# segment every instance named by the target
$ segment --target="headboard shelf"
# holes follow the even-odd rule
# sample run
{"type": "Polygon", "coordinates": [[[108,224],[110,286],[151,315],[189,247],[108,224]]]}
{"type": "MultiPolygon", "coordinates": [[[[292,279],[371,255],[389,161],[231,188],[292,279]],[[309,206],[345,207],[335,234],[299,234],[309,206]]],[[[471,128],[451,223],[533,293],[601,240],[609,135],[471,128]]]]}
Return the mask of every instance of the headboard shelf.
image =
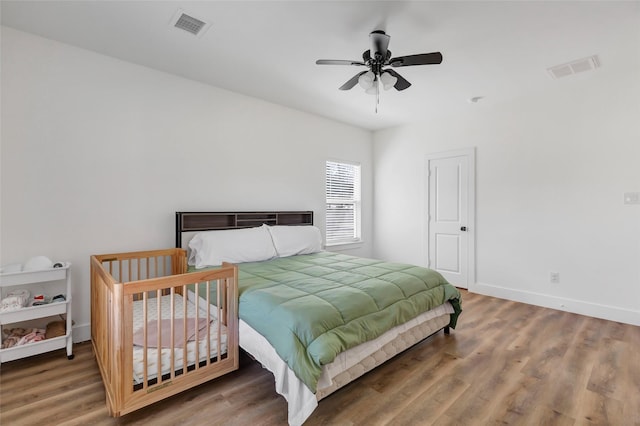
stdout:
{"type": "Polygon", "coordinates": [[[260,226],[263,224],[272,225],[313,225],[313,211],[273,211],[269,212],[176,212],[176,247],[181,247],[182,241],[182,233],[187,232],[232,229],[248,228],[260,226]]]}

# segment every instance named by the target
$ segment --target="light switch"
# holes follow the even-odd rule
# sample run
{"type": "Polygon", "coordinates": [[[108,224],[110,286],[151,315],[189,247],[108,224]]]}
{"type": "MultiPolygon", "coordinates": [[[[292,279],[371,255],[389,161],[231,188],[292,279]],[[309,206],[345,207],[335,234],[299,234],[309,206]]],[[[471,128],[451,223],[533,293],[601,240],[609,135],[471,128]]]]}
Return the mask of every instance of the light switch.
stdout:
{"type": "Polygon", "coordinates": [[[640,192],[627,192],[629,193],[624,193],[624,205],[640,204],[640,192]]]}

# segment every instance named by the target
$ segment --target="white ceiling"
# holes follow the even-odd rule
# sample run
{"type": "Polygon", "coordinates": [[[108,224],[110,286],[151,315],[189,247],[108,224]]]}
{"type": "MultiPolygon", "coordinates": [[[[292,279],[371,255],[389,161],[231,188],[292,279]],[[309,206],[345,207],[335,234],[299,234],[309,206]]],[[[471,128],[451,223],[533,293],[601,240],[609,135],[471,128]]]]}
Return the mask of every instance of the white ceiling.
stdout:
{"type": "MultiPolygon", "coordinates": [[[[1,1],[1,18],[4,25],[236,92],[373,130],[419,121],[435,110],[456,111],[520,99],[532,91],[551,90],[564,81],[551,79],[546,71],[549,67],[597,54],[602,65],[594,74],[614,76],[640,65],[640,2],[524,1],[418,1],[192,1],[1,1]],[[315,59],[360,59],[363,51],[369,48],[368,34],[375,29],[386,30],[391,37],[389,48],[395,56],[441,51],[444,57],[442,65],[395,68],[414,85],[401,93],[394,90],[381,93],[379,111],[374,113],[374,97],[366,94],[357,86],[348,92],[336,89],[363,68],[346,66],[317,66],[315,59]],[[211,23],[211,28],[201,39],[168,25],[178,8],[193,16],[211,23]],[[478,104],[468,103],[469,98],[484,96],[478,104]]],[[[593,78],[578,75],[570,78],[593,78]]]]}

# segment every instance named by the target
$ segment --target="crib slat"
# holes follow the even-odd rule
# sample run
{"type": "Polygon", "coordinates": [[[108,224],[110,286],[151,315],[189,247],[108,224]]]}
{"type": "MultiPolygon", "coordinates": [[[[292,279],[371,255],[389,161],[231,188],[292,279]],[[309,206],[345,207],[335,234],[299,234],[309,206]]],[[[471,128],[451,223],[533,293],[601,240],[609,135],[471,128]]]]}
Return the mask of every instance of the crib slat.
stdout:
{"type": "MultiPolygon", "coordinates": [[[[183,320],[183,336],[186,336],[187,332],[187,321],[186,323],[187,315],[187,306],[185,298],[187,297],[187,286],[183,284],[183,300],[182,298],[183,314],[182,316],[183,320]]],[[[183,374],[187,374],[187,359],[188,355],[186,341],[183,347],[183,364],[182,368],[183,374]]]]}
{"type": "Polygon", "coordinates": [[[146,389],[148,385],[147,379],[148,375],[148,326],[147,328],[148,320],[148,301],[147,292],[142,292],[143,299],[142,303],[143,307],[143,368],[143,388],[146,389]]]}
{"type": "Polygon", "coordinates": [[[227,280],[219,279],[216,282],[216,302],[217,324],[217,333],[218,339],[216,345],[218,361],[219,363],[221,359],[221,340],[222,331],[221,326],[223,319],[221,313],[221,306],[223,302],[221,294],[222,286],[227,280]]]}
{"type": "Polygon", "coordinates": [[[171,329],[170,334],[171,343],[170,358],[170,379],[173,379],[175,376],[175,330],[174,332],[175,324],[175,291],[174,287],[170,287],[170,308],[171,312],[170,321],[170,325],[171,329]]]}
{"type": "Polygon", "coordinates": [[[207,314],[206,337],[206,352],[210,355],[206,357],[206,365],[210,365],[211,355],[210,357],[211,351],[211,343],[210,345],[211,337],[211,319],[212,321],[211,315],[210,296],[210,292],[211,282],[206,280],[206,301],[207,309],[206,316],[207,314]]]}
{"type": "Polygon", "coordinates": [[[161,289],[156,290],[157,320],[157,368],[157,382],[159,385],[162,380],[162,358],[162,341],[161,334],[162,336],[161,323],[162,314],[161,311],[161,289]]]}
{"type": "Polygon", "coordinates": [[[199,333],[199,318],[200,310],[198,305],[199,297],[199,292],[200,286],[196,283],[194,290],[195,295],[195,299],[194,301],[196,305],[195,316],[194,320],[195,324],[194,323],[195,333],[195,370],[199,369],[199,362],[200,358],[199,349],[199,342],[200,338],[199,333]]]}

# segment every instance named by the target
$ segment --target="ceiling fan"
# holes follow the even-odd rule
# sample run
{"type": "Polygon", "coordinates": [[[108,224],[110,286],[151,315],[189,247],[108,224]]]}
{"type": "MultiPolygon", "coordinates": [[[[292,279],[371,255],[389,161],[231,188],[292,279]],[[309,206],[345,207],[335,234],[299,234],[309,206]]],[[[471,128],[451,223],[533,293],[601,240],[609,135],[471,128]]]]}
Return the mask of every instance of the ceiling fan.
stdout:
{"type": "Polygon", "coordinates": [[[378,30],[369,34],[371,48],[363,52],[362,61],[350,60],[332,60],[320,59],[315,62],[319,65],[344,65],[367,66],[369,70],[358,73],[339,88],[341,90],[348,90],[359,84],[365,89],[366,93],[379,95],[379,88],[380,82],[386,91],[392,87],[399,91],[407,89],[411,84],[393,69],[384,67],[398,67],[420,65],[440,64],[443,58],[441,52],[436,52],[396,57],[391,58],[391,52],[388,48],[390,37],[384,31],[378,30]]]}

